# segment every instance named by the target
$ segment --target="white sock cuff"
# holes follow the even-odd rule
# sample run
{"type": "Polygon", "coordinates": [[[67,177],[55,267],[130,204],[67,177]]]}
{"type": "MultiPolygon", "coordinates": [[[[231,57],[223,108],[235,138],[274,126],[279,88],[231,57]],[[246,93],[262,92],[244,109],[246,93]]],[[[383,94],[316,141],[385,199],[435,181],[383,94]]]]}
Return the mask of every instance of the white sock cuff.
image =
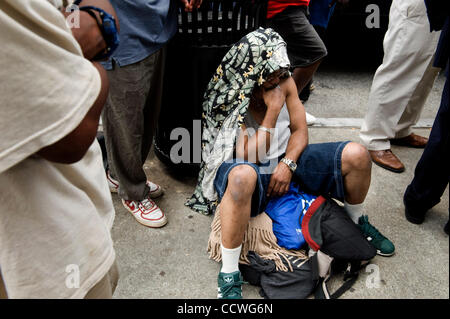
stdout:
{"type": "Polygon", "coordinates": [[[221,244],[222,261],[222,265],[221,272],[224,273],[231,273],[239,270],[239,260],[241,252],[242,246],[243,245],[237,246],[239,247],[228,249],[230,248],[226,248],[221,244]]]}
{"type": "Polygon", "coordinates": [[[230,253],[234,253],[238,251],[240,252],[242,248],[242,245],[239,246],[235,248],[226,248],[221,244],[222,253],[223,252],[230,253]]]}
{"type": "Polygon", "coordinates": [[[345,201],[344,202],[344,207],[352,220],[356,223],[358,223],[358,221],[359,217],[363,215],[363,203],[357,204],[350,204],[345,201]]]}

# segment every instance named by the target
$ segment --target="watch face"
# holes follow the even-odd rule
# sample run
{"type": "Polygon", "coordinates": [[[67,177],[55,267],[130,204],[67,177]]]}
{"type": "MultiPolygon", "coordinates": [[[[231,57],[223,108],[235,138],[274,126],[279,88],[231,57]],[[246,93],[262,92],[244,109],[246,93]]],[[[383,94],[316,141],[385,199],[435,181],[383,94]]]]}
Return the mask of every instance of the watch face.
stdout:
{"type": "Polygon", "coordinates": [[[288,166],[291,171],[295,171],[297,167],[297,165],[294,161],[287,159],[283,158],[282,161],[283,162],[288,166]]]}

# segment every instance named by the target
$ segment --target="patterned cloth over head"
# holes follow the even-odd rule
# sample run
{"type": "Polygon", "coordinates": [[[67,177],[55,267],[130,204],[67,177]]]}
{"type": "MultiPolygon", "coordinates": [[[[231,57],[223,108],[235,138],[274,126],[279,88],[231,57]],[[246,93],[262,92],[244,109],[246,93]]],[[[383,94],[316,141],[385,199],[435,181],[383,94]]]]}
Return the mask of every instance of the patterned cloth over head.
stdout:
{"type": "Polygon", "coordinates": [[[206,215],[212,214],[217,206],[217,194],[214,188],[213,184],[218,168],[224,161],[232,159],[236,139],[249,105],[251,95],[255,85],[262,85],[269,74],[282,68],[289,68],[290,65],[286,50],[286,44],[279,34],[269,28],[267,29],[259,28],[245,36],[239,41],[227,52],[208,85],[204,95],[202,121],[203,125],[202,140],[202,160],[197,185],[193,195],[185,204],[191,208],[206,215]]]}

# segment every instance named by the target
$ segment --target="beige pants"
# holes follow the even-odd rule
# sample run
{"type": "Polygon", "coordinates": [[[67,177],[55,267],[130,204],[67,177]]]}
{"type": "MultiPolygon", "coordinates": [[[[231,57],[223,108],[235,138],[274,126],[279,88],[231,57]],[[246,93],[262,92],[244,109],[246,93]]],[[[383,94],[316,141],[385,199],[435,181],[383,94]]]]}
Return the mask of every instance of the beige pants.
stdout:
{"type": "Polygon", "coordinates": [[[416,124],[419,119],[424,105],[438,73],[439,69],[432,67],[434,53],[439,37],[439,32],[431,32],[426,12],[426,8],[423,0],[394,0],[390,8],[389,25],[383,42],[384,52],[383,62],[375,73],[369,97],[367,113],[361,128],[360,137],[364,145],[370,150],[381,150],[390,149],[389,139],[405,137],[411,133],[411,127],[416,124]]]}
{"type": "MultiPolygon", "coordinates": [[[[111,299],[113,295],[117,285],[119,276],[116,262],[114,262],[107,274],[103,278],[86,294],[85,299],[111,299]]],[[[8,299],[5,286],[0,272],[0,299],[8,299]]]]}

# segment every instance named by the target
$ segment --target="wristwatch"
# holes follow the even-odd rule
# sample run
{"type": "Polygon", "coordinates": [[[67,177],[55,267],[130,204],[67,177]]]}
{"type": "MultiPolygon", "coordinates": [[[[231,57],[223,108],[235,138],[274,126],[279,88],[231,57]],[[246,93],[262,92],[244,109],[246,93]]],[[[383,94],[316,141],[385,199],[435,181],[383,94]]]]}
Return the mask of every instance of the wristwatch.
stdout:
{"type": "MultiPolygon", "coordinates": [[[[100,52],[98,55],[93,58],[93,60],[103,60],[108,58],[111,56],[118,46],[120,41],[116,22],[113,16],[102,9],[97,7],[91,6],[84,6],[79,8],[79,10],[87,12],[90,16],[94,18],[98,25],[102,35],[106,44],[106,48],[104,52],[100,52]],[[101,21],[98,20],[96,15],[94,11],[98,12],[100,17],[101,21]]],[[[82,1],[77,1],[78,3],[82,1]]]]}
{"type": "Polygon", "coordinates": [[[285,163],[289,168],[292,172],[296,172],[295,171],[297,167],[297,164],[292,160],[285,157],[281,159],[281,162],[285,163]]]}

